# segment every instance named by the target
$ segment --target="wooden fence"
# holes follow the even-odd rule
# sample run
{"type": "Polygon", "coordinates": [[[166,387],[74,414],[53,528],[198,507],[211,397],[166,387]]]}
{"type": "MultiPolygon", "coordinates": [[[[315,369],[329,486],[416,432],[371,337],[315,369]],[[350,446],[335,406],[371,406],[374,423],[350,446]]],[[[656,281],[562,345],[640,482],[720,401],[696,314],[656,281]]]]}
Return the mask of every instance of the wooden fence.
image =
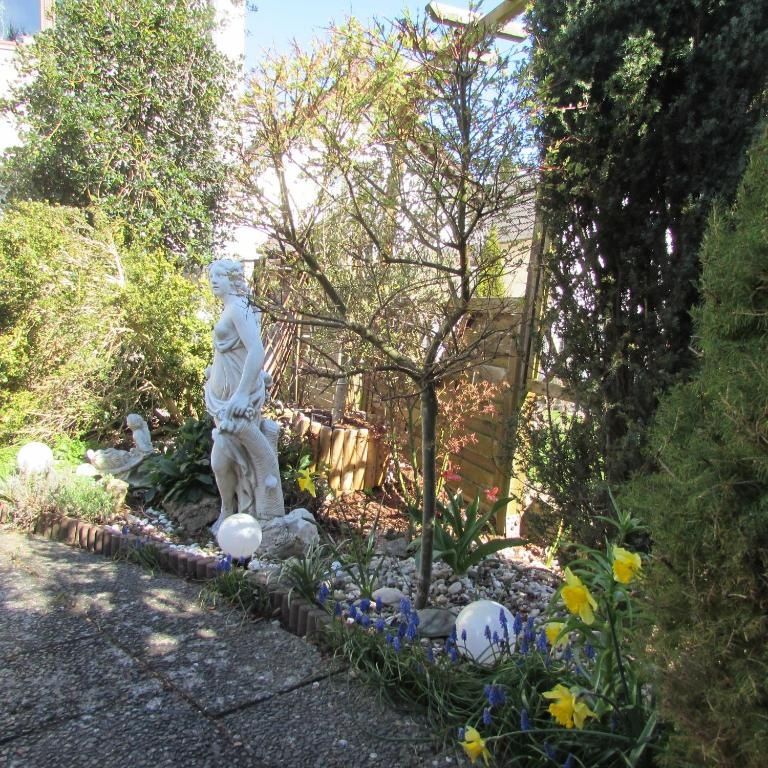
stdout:
{"type": "Polygon", "coordinates": [[[331,489],[344,492],[375,488],[383,484],[388,456],[386,448],[379,436],[367,428],[344,425],[328,426],[299,411],[286,410],[285,415],[289,416],[292,433],[306,439],[312,450],[312,470],[324,474],[331,489]]]}

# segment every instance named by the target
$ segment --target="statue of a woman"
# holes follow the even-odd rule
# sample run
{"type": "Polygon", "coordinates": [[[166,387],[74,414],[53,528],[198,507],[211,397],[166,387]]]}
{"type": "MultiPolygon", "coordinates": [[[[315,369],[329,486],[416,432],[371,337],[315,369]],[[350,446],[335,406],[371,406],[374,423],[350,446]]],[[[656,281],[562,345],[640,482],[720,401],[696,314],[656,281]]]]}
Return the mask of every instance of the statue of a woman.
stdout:
{"type": "Polygon", "coordinates": [[[222,500],[221,514],[212,528],[215,534],[225,518],[236,512],[247,513],[260,520],[265,521],[285,514],[277,456],[278,425],[273,421],[261,418],[261,409],[266,397],[264,363],[265,354],[260,334],[260,311],[249,302],[242,264],[237,261],[223,259],[212,263],[208,271],[213,294],[223,302],[223,311],[213,331],[214,357],[212,365],[208,370],[205,391],[206,408],[215,421],[211,462],[222,500]]]}

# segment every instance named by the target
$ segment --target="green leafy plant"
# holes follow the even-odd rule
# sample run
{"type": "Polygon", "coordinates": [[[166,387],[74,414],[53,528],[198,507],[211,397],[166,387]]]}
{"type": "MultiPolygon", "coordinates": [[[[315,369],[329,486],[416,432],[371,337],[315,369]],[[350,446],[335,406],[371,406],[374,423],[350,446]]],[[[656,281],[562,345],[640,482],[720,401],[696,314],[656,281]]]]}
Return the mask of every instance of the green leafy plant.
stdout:
{"type": "Polygon", "coordinates": [[[331,549],[326,545],[314,543],[307,550],[306,554],[302,557],[293,557],[288,559],[281,564],[277,577],[279,582],[290,588],[289,594],[295,592],[310,602],[315,602],[321,584],[327,581],[331,573],[330,564],[332,557],[331,549]]]}
{"type": "Polygon", "coordinates": [[[328,491],[323,473],[312,468],[313,458],[310,445],[285,427],[281,431],[278,441],[278,457],[285,507],[303,507],[312,512],[316,510],[328,491]]]}
{"type": "Polygon", "coordinates": [[[489,556],[505,548],[523,544],[524,540],[520,538],[487,538],[492,534],[491,521],[495,520],[497,512],[505,507],[509,498],[498,499],[487,512],[480,514],[480,500],[479,495],[467,505],[460,491],[449,497],[447,503],[437,501],[438,513],[435,518],[434,541],[434,558],[444,561],[458,574],[463,574],[472,566],[476,565],[489,556]]]}
{"type": "Polygon", "coordinates": [[[149,457],[145,463],[152,488],[145,498],[148,502],[156,498],[162,501],[197,501],[205,494],[217,494],[217,489],[210,462],[210,458],[213,441],[212,436],[213,422],[207,414],[201,419],[188,418],[175,435],[171,448],[163,454],[149,457]]]}
{"type": "Polygon", "coordinates": [[[153,542],[144,539],[140,539],[126,549],[122,549],[115,554],[113,559],[122,560],[138,565],[152,573],[160,570],[160,566],[159,553],[157,547],[153,542]]]}
{"type": "Polygon", "coordinates": [[[159,406],[169,411],[175,425],[199,408],[204,369],[210,358],[209,324],[202,313],[210,304],[209,292],[199,281],[180,271],[171,253],[139,246],[127,247],[116,227],[97,208],[86,211],[33,202],[5,206],[0,217],[0,398],[0,443],[21,444],[33,438],[56,448],[61,458],[74,459],[81,447],[75,443],[65,447],[63,437],[96,439],[114,433],[129,412],[152,413],[159,406]]]}
{"type": "Polygon", "coordinates": [[[335,546],[335,555],[343,570],[348,574],[352,582],[360,591],[361,597],[372,599],[373,592],[380,586],[380,576],[384,566],[384,559],[377,550],[377,526],[375,522],[368,532],[364,533],[357,529],[350,526],[345,526],[345,538],[335,546]]]}
{"type": "Polygon", "coordinates": [[[86,3],[75,0],[56,0],[56,25],[37,34],[30,45],[19,47],[18,67],[21,74],[5,107],[21,122],[22,145],[10,149],[2,173],[4,193],[13,199],[43,199],[62,205],[85,206],[98,199],[110,214],[128,222],[130,233],[144,248],[162,243],[188,263],[201,261],[214,240],[213,229],[220,216],[226,165],[219,147],[229,106],[232,67],[210,36],[216,22],[209,3],[196,1],[169,4],[163,0],[96,0],[86,3]]]}
{"type": "Polygon", "coordinates": [[[269,602],[269,596],[265,587],[250,577],[246,569],[238,567],[232,563],[231,559],[223,558],[219,561],[217,576],[206,583],[200,593],[199,600],[201,605],[208,608],[231,607],[242,612],[245,618],[256,618],[270,615],[269,602]]]}

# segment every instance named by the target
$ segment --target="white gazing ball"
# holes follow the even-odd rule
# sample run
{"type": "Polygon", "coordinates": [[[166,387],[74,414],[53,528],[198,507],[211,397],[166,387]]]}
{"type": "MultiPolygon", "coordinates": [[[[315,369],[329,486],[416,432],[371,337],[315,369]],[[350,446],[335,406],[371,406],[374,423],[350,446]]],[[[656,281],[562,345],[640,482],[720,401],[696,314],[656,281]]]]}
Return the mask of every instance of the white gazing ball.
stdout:
{"type": "Polygon", "coordinates": [[[505,639],[505,632],[501,617],[503,612],[507,623],[507,637],[512,636],[514,616],[509,610],[497,602],[489,600],[477,600],[464,607],[457,616],[455,624],[457,637],[457,646],[459,653],[484,666],[492,666],[499,657],[501,648],[493,643],[494,632],[501,639],[505,639]],[[491,636],[490,642],[487,635],[491,636]]]}
{"type": "Polygon", "coordinates": [[[47,474],[53,469],[54,459],[51,449],[43,443],[39,442],[31,442],[24,445],[19,451],[16,458],[16,462],[18,471],[21,475],[40,475],[47,474]]]}
{"type": "Polygon", "coordinates": [[[262,541],[262,530],[258,521],[250,515],[243,513],[237,513],[228,517],[222,522],[216,535],[217,541],[222,551],[229,555],[234,559],[249,558],[255,553],[262,541]]]}

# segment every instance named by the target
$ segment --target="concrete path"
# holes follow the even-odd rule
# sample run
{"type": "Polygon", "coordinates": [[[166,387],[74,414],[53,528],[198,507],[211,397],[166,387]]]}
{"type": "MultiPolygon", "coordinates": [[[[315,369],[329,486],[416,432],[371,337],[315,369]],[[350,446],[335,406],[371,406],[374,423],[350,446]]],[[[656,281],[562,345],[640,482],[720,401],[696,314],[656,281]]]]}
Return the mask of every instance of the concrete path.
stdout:
{"type": "Polygon", "coordinates": [[[455,753],[436,755],[430,747],[426,730],[417,720],[379,704],[375,692],[349,679],[346,672],[312,645],[267,620],[243,621],[242,614],[201,606],[200,585],[124,562],[114,561],[57,543],[12,532],[0,526],[0,767],[133,768],[173,766],[245,768],[312,767],[323,768],[445,766],[465,764],[455,753]]]}

